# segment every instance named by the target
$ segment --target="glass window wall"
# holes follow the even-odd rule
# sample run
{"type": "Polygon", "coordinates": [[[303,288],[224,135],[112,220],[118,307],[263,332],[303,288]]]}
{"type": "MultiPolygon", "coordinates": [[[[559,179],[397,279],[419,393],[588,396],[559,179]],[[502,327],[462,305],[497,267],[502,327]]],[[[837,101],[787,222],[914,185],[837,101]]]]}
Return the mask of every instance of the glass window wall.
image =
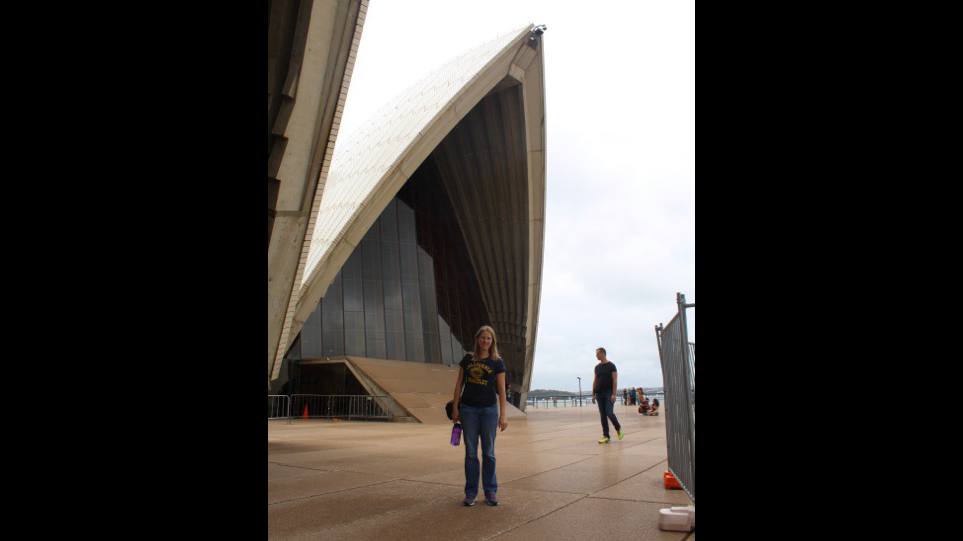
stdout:
{"type": "Polygon", "coordinates": [[[433,159],[429,157],[386,208],[345,263],[301,331],[298,351],[290,350],[288,358],[307,359],[347,355],[417,362],[457,364],[470,348],[474,331],[481,325],[490,324],[462,238],[460,227],[449,202],[433,159]]]}

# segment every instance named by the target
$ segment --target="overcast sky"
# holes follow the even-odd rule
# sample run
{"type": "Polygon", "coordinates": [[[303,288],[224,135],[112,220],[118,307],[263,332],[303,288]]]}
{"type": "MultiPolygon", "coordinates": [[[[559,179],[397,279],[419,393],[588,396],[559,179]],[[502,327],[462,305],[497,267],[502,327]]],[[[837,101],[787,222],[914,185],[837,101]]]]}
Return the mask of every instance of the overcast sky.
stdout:
{"type": "MultiPolygon", "coordinates": [[[[449,60],[493,38],[530,23],[548,25],[544,38],[546,111],[547,189],[544,264],[532,387],[577,391],[580,376],[583,390],[591,387],[596,347],[604,346],[619,372],[619,386],[663,386],[654,326],[668,321],[676,312],[676,291],[685,294],[687,302],[695,304],[695,13],[694,0],[617,0],[597,4],[564,0],[370,0],[338,139],[345,139],[382,105],[449,60]]],[[[695,308],[687,310],[689,340],[695,342],[695,308]]]]}

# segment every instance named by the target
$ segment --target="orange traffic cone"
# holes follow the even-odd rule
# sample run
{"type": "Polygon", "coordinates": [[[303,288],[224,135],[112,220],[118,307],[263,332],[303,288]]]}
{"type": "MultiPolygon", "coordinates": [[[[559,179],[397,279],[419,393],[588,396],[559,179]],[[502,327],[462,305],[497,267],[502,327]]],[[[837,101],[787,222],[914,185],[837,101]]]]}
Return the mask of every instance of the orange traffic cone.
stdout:
{"type": "Polygon", "coordinates": [[[668,471],[665,471],[664,476],[664,484],[666,489],[682,489],[681,485],[672,473],[668,471]]]}
{"type": "Polygon", "coordinates": [[[308,405],[305,405],[302,418],[303,417],[304,419],[308,419],[308,405]]]}

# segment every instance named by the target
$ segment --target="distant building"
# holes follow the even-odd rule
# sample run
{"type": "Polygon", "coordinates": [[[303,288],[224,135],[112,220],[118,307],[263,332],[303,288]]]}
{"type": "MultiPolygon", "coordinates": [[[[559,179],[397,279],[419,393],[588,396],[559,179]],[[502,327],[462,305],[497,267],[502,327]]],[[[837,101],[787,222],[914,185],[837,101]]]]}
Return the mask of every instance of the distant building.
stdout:
{"type": "Polygon", "coordinates": [[[496,330],[515,404],[523,409],[532,374],[541,284],[545,204],[545,114],[541,32],[531,25],[492,40],[450,61],[384,106],[349,140],[339,140],[329,170],[323,172],[306,234],[307,244],[274,358],[269,360],[269,392],[332,394],[356,394],[358,382],[345,376],[339,386],[335,361],[355,364],[348,366],[368,392],[372,386],[395,397],[406,410],[418,409],[405,401],[397,381],[421,377],[423,384],[413,384],[435,410],[438,393],[451,394],[451,377],[440,377],[425,391],[428,377],[407,362],[454,366],[471,347],[476,328],[487,323],[496,330]],[[372,358],[406,363],[370,363],[366,366],[389,366],[399,375],[365,378],[357,365],[372,358]]]}

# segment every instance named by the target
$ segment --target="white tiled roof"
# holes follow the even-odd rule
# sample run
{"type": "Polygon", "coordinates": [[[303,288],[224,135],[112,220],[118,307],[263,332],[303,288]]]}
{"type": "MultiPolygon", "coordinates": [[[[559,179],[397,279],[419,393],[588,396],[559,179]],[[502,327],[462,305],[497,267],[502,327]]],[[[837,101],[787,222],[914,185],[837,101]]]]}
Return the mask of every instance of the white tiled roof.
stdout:
{"type": "Polygon", "coordinates": [[[487,66],[503,51],[533,27],[528,25],[494,39],[456,58],[437,69],[421,81],[386,104],[346,140],[339,141],[333,157],[320,203],[312,214],[317,217],[312,231],[309,224],[310,247],[301,290],[305,290],[350,226],[409,150],[432,124],[433,120],[446,111],[469,83],[482,74],[487,66]]]}

